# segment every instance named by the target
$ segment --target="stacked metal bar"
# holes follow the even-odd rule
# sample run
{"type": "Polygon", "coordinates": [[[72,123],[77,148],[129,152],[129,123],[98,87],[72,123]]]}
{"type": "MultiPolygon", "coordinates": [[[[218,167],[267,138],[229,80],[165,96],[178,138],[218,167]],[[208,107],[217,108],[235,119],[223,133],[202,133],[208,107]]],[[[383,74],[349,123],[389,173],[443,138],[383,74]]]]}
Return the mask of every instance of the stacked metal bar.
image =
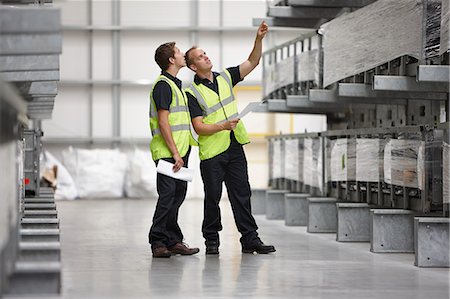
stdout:
{"type": "Polygon", "coordinates": [[[59,81],[59,55],[62,50],[60,13],[58,9],[41,6],[18,5],[16,6],[0,6],[0,75],[4,81],[15,83],[28,103],[28,114],[31,119],[46,119],[51,118],[55,97],[57,93],[57,81],[59,81]]]}
{"type": "Polygon", "coordinates": [[[7,279],[14,271],[14,267],[17,254],[19,222],[20,217],[19,206],[19,199],[21,195],[21,177],[20,170],[23,167],[21,159],[17,159],[17,153],[20,152],[20,145],[18,132],[18,128],[21,124],[20,118],[25,124],[27,120],[23,118],[26,112],[26,103],[15,91],[13,87],[0,80],[0,157],[2,172],[2,178],[0,181],[0,281],[0,296],[5,291],[7,279]]]}
{"type": "Polygon", "coordinates": [[[41,138],[40,120],[51,118],[59,79],[59,55],[62,51],[60,11],[42,4],[50,1],[6,0],[1,3],[13,4],[6,6],[0,5],[0,78],[15,86],[22,98],[26,100],[26,114],[33,122],[33,129],[27,129],[26,126],[17,128],[23,138],[18,143],[20,157],[11,157],[5,161],[20,161],[19,172],[22,179],[7,183],[14,188],[24,185],[18,198],[14,198],[17,208],[19,223],[14,232],[18,239],[12,241],[16,249],[16,256],[8,260],[13,264],[12,271],[1,279],[9,278],[7,292],[17,294],[54,294],[60,292],[61,274],[59,232],[59,224],[52,190],[40,189],[39,157],[41,150],[41,138]]]}

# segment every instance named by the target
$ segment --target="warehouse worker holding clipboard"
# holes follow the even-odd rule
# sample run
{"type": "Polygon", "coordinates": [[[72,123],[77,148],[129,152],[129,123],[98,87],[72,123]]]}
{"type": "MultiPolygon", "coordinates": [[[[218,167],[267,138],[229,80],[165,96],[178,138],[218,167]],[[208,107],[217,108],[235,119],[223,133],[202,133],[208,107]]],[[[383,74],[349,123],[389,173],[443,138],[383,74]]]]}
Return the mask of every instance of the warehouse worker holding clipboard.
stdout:
{"type": "Polygon", "coordinates": [[[203,180],[205,193],[204,204],[204,217],[202,227],[202,231],[206,247],[206,254],[219,254],[219,232],[222,228],[219,204],[222,194],[222,185],[225,181],[237,228],[241,235],[240,241],[243,253],[257,253],[264,254],[275,252],[274,246],[264,244],[259,237],[257,231],[258,227],[252,214],[250,202],[251,192],[248,177],[247,161],[244,152],[243,145],[249,143],[249,139],[243,123],[238,117],[237,103],[232,88],[246,77],[259,63],[262,53],[262,41],[268,30],[268,26],[263,22],[258,28],[253,48],[247,60],[238,66],[225,69],[220,73],[212,72],[212,64],[205,51],[194,46],[186,52],[186,61],[189,68],[196,73],[194,81],[186,91],[189,99],[189,109],[194,127],[199,136],[199,148],[201,176],[203,180]]]}
{"type": "MultiPolygon", "coordinates": [[[[183,166],[187,167],[191,144],[196,144],[193,139],[191,131],[191,124],[186,95],[182,90],[182,82],[176,77],[180,69],[186,65],[184,54],[172,41],[159,46],[155,52],[155,60],[161,69],[161,73],[153,86],[150,96],[150,128],[153,136],[150,146],[153,160],[158,164],[170,162],[172,170],[176,174],[183,166]]],[[[200,252],[198,248],[190,248],[182,242],[184,238],[178,223],[178,211],[185,198],[187,189],[187,182],[157,172],[157,191],[159,195],[149,235],[149,240],[154,258],[168,258],[173,254],[190,255],[200,252]]]]}

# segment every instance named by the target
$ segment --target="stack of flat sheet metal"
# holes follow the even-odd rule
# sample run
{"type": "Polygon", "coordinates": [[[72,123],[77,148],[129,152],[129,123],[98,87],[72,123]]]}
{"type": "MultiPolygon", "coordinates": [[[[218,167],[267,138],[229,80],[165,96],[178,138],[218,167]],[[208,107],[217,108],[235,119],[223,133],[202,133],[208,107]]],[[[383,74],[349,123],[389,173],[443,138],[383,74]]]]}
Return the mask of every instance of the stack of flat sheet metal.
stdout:
{"type": "Polygon", "coordinates": [[[62,52],[60,10],[43,6],[18,5],[16,6],[0,6],[0,75],[5,81],[14,83],[28,102],[28,116],[32,119],[50,119],[53,110],[55,97],[57,93],[57,82],[60,78],[59,73],[59,54],[62,52]]]}

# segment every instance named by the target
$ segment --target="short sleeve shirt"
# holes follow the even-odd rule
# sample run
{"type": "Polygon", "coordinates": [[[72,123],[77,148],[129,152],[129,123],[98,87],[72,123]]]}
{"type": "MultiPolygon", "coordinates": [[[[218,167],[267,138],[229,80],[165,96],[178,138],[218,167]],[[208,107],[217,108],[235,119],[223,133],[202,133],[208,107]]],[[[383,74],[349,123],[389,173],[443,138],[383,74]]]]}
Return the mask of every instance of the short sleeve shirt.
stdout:
{"type": "MultiPolygon", "coordinates": [[[[191,119],[199,116],[203,116],[203,111],[197,101],[195,97],[189,93],[186,93],[188,97],[188,104],[190,112],[191,119]]],[[[202,84],[209,88],[218,94],[218,89],[217,76],[219,76],[219,73],[213,71],[214,80],[212,82],[207,79],[202,79],[195,75],[194,78],[194,82],[197,84],[202,84]]],[[[239,66],[234,67],[230,67],[226,69],[230,73],[233,87],[237,84],[242,81],[239,70],[239,66]]]]}
{"type": "MultiPolygon", "coordinates": [[[[156,83],[156,84],[153,90],[152,96],[156,106],[157,110],[170,110],[170,106],[172,101],[172,90],[170,86],[167,82],[161,80],[156,83]]],[[[180,89],[181,90],[182,85],[182,81],[177,78],[166,72],[162,72],[161,74],[165,76],[174,82],[180,89]]]]}

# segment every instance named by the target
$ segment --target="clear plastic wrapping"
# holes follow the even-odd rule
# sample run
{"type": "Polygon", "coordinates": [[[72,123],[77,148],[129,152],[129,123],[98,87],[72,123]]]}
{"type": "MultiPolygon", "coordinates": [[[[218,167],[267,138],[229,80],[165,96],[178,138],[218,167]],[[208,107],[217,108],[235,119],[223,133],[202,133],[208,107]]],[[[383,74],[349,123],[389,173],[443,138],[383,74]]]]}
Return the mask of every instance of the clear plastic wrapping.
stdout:
{"type": "Polygon", "coordinates": [[[420,59],[422,49],[422,33],[423,5],[420,1],[404,0],[379,0],[373,3],[346,15],[336,18],[322,26],[324,55],[324,83],[325,87],[340,80],[371,69],[402,56],[407,55],[420,59]]]}
{"type": "Polygon", "coordinates": [[[331,150],[330,165],[330,181],[356,181],[356,143],[355,139],[340,138],[336,140],[332,146],[331,150]]]}
{"type": "Polygon", "coordinates": [[[442,176],[443,182],[443,203],[449,204],[450,202],[450,145],[444,142],[443,145],[443,178],[442,176]]]}
{"type": "Polygon", "coordinates": [[[276,179],[283,178],[284,176],[284,160],[282,150],[282,141],[280,140],[273,140],[273,153],[272,157],[273,165],[273,175],[272,179],[276,179]]]}
{"type": "Polygon", "coordinates": [[[425,55],[427,58],[434,57],[439,55],[440,43],[440,38],[441,16],[441,0],[426,0],[426,19],[423,21],[426,22],[426,30],[425,35],[426,33],[425,46],[425,55]]]}
{"type": "Polygon", "coordinates": [[[298,151],[298,176],[297,180],[300,182],[303,182],[304,180],[303,166],[304,160],[304,139],[298,139],[298,146],[299,144],[298,151]]]}
{"type": "Polygon", "coordinates": [[[263,84],[264,88],[264,97],[266,97],[276,89],[275,86],[275,78],[274,78],[276,74],[275,69],[275,65],[267,62],[264,68],[263,84]]]}
{"type": "Polygon", "coordinates": [[[424,169],[424,158],[425,144],[423,141],[415,140],[406,140],[392,139],[385,145],[384,156],[384,181],[390,184],[412,188],[417,188],[423,190],[425,174],[424,169]]]}
{"type": "Polygon", "coordinates": [[[377,139],[373,139],[358,138],[356,141],[356,181],[373,182],[377,182],[383,179],[383,162],[384,140],[377,139]]]}
{"type": "Polygon", "coordinates": [[[278,75],[277,89],[294,83],[294,56],[292,56],[284,59],[278,62],[276,68],[278,75]]]}
{"type": "Polygon", "coordinates": [[[440,43],[440,54],[442,54],[449,51],[450,49],[450,33],[449,28],[450,24],[449,19],[450,21],[450,5],[449,0],[442,0],[441,18],[440,43]]]}
{"type": "Polygon", "coordinates": [[[284,141],[285,147],[284,145],[285,151],[284,159],[285,171],[285,178],[290,180],[294,180],[297,181],[299,177],[299,141],[298,139],[285,139],[284,141]]]}
{"type": "Polygon", "coordinates": [[[298,59],[298,81],[300,82],[311,81],[318,82],[320,73],[319,62],[319,51],[317,49],[304,52],[297,55],[298,59]]]}
{"type": "Polygon", "coordinates": [[[322,147],[322,143],[320,139],[306,138],[304,140],[303,170],[303,181],[305,185],[307,185],[318,188],[322,190],[323,186],[322,181],[322,173],[323,175],[322,167],[322,163],[323,163],[321,147],[322,147]]]}

